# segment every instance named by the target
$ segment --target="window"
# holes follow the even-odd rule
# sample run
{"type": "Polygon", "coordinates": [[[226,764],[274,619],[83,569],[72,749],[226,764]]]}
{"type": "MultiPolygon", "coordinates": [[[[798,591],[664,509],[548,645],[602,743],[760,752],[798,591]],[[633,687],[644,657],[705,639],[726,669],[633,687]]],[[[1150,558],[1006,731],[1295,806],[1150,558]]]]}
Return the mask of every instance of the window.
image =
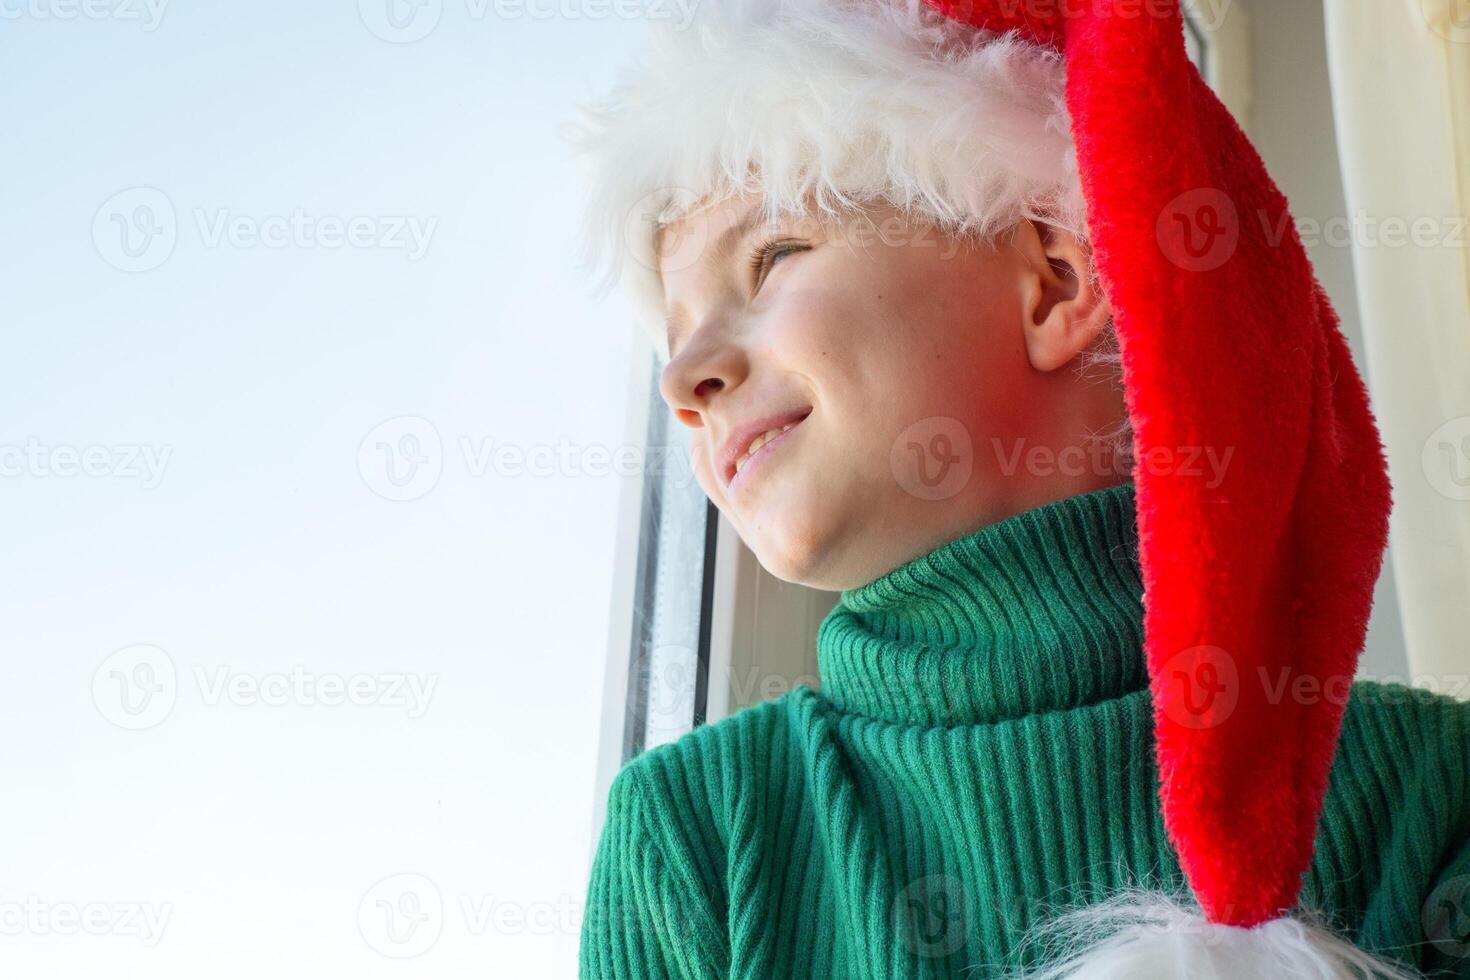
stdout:
{"type": "Polygon", "coordinates": [[[621,757],[624,762],[645,749],[674,740],[705,720],[718,513],[694,478],[689,460],[689,429],[677,421],[658,392],[658,364],[649,367],[650,383],[646,458],[649,462],[643,485],[637,545],[637,573],[628,665],[627,708],[621,757]]]}

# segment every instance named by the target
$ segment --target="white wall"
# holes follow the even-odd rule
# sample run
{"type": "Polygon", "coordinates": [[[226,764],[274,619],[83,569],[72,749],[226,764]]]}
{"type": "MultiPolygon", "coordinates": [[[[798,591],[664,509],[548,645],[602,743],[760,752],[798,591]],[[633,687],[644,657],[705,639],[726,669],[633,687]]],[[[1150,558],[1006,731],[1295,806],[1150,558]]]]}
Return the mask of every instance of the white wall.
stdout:
{"type": "MultiPolygon", "coordinates": [[[[1327,63],[1322,9],[1319,0],[1233,0],[1249,15],[1254,95],[1250,115],[1242,124],[1286,197],[1299,224],[1312,232],[1332,219],[1343,220],[1347,214],[1337,154],[1327,63]]],[[[1364,675],[1406,677],[1409,668],[1391,566],[1385,557],[1360,670],[1364,675]]],[[[1349,245],[1333,245],[1326,235],[1304,235],[1311,261],[1336,310],[1360,371],[1366,373],[1349,245]]]]}

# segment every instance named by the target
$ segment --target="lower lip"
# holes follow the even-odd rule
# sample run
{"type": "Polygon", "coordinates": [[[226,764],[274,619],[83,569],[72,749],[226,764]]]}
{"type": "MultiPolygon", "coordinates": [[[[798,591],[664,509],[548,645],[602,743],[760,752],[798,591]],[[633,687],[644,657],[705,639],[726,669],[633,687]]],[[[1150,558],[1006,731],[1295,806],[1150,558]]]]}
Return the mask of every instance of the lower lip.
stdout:
{"type": "Polygon", "coordinates": [[[799,428],[802,422],[798,422],[790,428],[763,444],[754,454],[750,456],[736,473],[727,488],[727,495],[733,494],[736,490],[746,482],[753,469],[761,465],[773,449],[799,428]]]}

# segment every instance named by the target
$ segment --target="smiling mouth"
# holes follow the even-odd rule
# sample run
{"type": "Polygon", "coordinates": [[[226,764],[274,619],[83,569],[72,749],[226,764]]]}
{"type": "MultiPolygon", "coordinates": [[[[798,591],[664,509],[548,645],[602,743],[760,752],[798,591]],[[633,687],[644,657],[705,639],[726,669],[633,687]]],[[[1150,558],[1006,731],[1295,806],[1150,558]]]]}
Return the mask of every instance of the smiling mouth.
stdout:
{"type": "Polygon", "coordinates": [[[773,429],[762,435],[763,440],[753,451],[749,451],[736,460],[735,468],[727,486],[727,493],[732,492],[747,478],[751,470],[764,463],[765,459],[803,422],[811,415],[810,408],[805,414],[781,427],[773,429]]]}

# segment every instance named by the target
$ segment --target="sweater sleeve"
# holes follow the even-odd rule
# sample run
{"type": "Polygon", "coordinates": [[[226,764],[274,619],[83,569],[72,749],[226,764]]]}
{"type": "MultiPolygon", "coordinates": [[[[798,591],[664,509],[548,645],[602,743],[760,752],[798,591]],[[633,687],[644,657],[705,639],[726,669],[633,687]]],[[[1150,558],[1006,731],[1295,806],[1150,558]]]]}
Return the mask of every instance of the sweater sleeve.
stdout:
{"type": "Polygon", "coordinates": [[[580,938],[579,969],[580,980],[714,980],[728,975],[726,947],[686,846],[675,833],[670,833],[668,814],[651,802],[639,767],[631,764],[621,770],[610,788],[604,825],[595,854],[580,938]]]}
{"type": "Polygon", "coordinates": [[[1470,980],[1470,703],[1448,698],[1436,698],[1428,702],[1421,718],[1426,741],[1440,751],[1436,754],[1425,752],[1426,769],[1435,775],[1425,781],[1433,797],[1424,808],[1441,814],[1443,835],[1439,839],[1427,893],[1421,891],[1422,903],[1417,910],[1420,930],[1420,967],[1426,976],[1446,980],[1470,980]]]}
{"type": "Polygon", "coordinates": [[[1354,682],[1333,775],[1335,791],[1329,793],[1310,890],[1303,893],[1318,908],[1355,925],[1346,929],[1361,947],[1439,980],[1470,980],[1470,704],[1447,695],[1394,683],[1360,680],[1354,682]]]}
{"type": "Polygon", "coordinates": [[[1430,977],[1470,980],[1470,842],[1462,841],[1437,875],[1433,888],[1426,900],[1422,912],[1422,923],[1427,941],[1424,949],[1423,970],[1430,977]]]}

